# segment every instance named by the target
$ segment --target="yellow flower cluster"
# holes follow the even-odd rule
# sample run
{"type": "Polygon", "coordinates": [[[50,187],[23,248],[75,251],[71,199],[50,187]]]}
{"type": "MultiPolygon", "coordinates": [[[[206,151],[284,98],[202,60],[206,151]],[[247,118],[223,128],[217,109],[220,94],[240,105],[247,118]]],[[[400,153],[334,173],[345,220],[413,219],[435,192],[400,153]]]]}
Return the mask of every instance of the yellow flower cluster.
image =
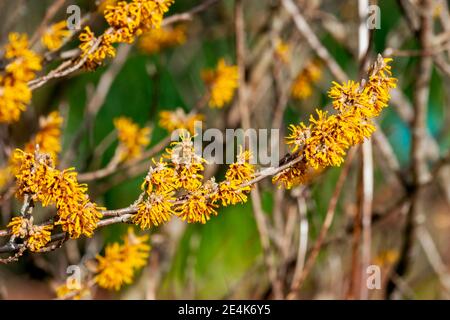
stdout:
{"type": "Polygon", "coordinates": [[[168,132],[172,132],[178,129],[183,129],[188,130],[191,134],[195,134],[195,128],[196,122],[200,122],[204,120],[204,116],[200,114],[192,113],[187,114],[180,108],[178,108],[174,111],[161,111],[159,114],[160,119],[159,124],[162,128],[166,129],[168,132]]]}
{"type": "Polygon", "coordinates": [[[309,173],[312,169],[308,167],[306,162],[302,160],[289,168],[284,170],[280,173],[275,176],[272,180],[275,184],[276,182],[280,187],[282,186],[286,189],[290,189],[295,186],[306,183],[309,178],[309,173]]]}
{"type": "Polygon", "coordinates": [[[294,81],[291,88],[291,94],[293,98],[300,99],[305,99],[311,96],[312,92],[312,83],[315,83],[319,81],[321,77],[321,72],[320,63],[315,60],[308,63],[304,69],[299,72],[294,81]]]}
{"type": "Polygon", "coordinates": [[[247,201],[247,193],[251,191],[251,186],[242,186],[253,178],[254,174],[254,167],[249,163],[251,156],[249,151],[242,152],[242,148],[237,158],[237,162],[230,165],[225,175],[226,179],[217,185],[214,178],[208,181],[198,188],[187,195],[187,201],[183,201],[181,205],[176,209],[178,216],[190,223],[200,223],[204,224],[210,219],[211,215],[218,215],[216,210],[220,201],[223,206],[234,205],[238,203],[243,203],[247,201]]]}
{"type": "Polygon", "coordinates": [[[128,234],[123,238],[124,244],[114,243],[106,247],[104,256],[98,255],[97,257],[97,261],[95,281],[100,287],[110,290],[119,290],[123,285],[132,283],[133,277],[136,271],[146,265],[151,247],[148,243],[148,235],[141,236],[137,236],[131,228],[129,228],[128,234]]]}
{"type": "Polygon", "coordinates": [[[42,44],[50,51],[55,51],[61,48],[64,43],[65,39],[71,36],[72,32],[67,28],[67,23],[66,19],[56,23],[50,26],[44,33],[41,39],[42,44]]]}
{"type": "Polygon", "coordinates": [[[230,165],[225,175],[226,180],[219,185],[218,197],[224,206],[233,205],[240,203],[245,203],[247,200],[247,194],[251,189],[251,185],[241,186],[253,179],[255,172],[254,166],[250,162],[252,156],[249,151],[242,151],[242,147],[238,155],[236,163],[230,165]]]}
{"type": "Polygon", "coordinates": [[[222,108],[225,104],[229,103],[233,99],[235,91],[238,86],[239,75],[238,72],[238,67],[233,65],[227,65],[224,59],[220,59],[217,66],[215,70],[204,70],[202,73],[202,77],[209,90],[210,96],[209,102],[209,106],[215,108],[222,108]]]}
{"type": "Polygon", "coordinates": [[[173,196],[176,189],[180,187],[180,183],[176,178],[176,173],[172,167],[170,167],[168,163],[163,162],[161,158],[159,162],[152,160],[154,165],[149,171],[141,187],[147,197],[138,205],[138,212],[132,217],[132,222],[138,225],[143,229],[147,229],[153,226],[157,226],[169,221],[174,212],[172,209],[173,196]]]}
{"type": "Polygon", "coordinates": [[[147,229],[153,226],[157,226],[169,221],[173,213],[171,202],[174,200],[172,191],[159,190],[152,193],[143,201],[138,205],[138,212],[132,217],[132,222],[138,225],[143,229],[147,229]]]}
{"type": "Polygon", "coordinates": [[[101,65],[103,61],[108,57],[115,57],[116,51],[112,44],[117,40],[109,33],[105,33],[100,40],[98,39],[92,31],[89,26],[86,26],[83,32],[79,36],[79,40],[82,42],[79,46],[82,52],[81,57],[87,59],[84,65],[86,69],[90,70],[94,70],[101,65]],[[96,49],[91,49],[97,41],[101,41],[96,49]]]}
{"type": "Polygon", "coordinates": [[[104,12],[104,16],[110,27],[101,37],[97,38],[88,26],[80,35],[79,40],[81,41],[80,48],[82,52],[81,58],[86,58],[85,68],[94,69],[102,64],[103,60],[109,57],[114,57],[116,52],[112,44],[119,43],[132,43],[136,37],[147,31],[160,28],[163,17],[175,0],[133,0],[130,2],[124,1],[120,1],[111,5],[106,5],[104,12]],[[94,44],[99,41],[98,47],[93,49],[94,44]]]}
{"type": "Polygon", "coordinates": [[[139,204],[137,214],[134,215],[132,221],[144,229],[159,225],[170,220],[171,216],[176,212],[172,209],[175,191],[181,188],[190,191],[198,189],[202,184],[203,177],[200,173],[204,170],[203,163],[206,161],[195,153],[190,134],[186,131],[182,131],[181,141],[172,143],[173,147],[166,150],[165,158],[170,160],[168,163],[161,158],[159,162],[153,161],[154,166],[150,168],[145,180],[141,187],[144,192],[145,190],[146,198],[139,204]]]}
{"type": "Polygon", "coordinates": [[[40,153],[44,153],[50,155],[54,162],[56,160],[58,155],[61,150],[61,144],[60,140],[61,136],[61,127],[63,123],[63,119],[60,115],[58,111],[55,111],[50,113],[47,117],[41,117],[39,120],[39,130],[36,134],[31,141],[26,144],[24,151],[28,153],[35,153],[37,145],[40,153]]]}
{"type": "Polygon", "coordinates": [[[28,37],[25,34],[21,35],[17,33],[11,33],[9,36],[9,42],[4,49],[4,58],[7,62],[4,70],[0,72],[0,123],[10,123],[18,120],[21,113],[26,109],[26,105],[30,103],[32,94],[27,82],[35,78],[35,73],[41,69],[41,57],[29,49],[28,37]]]}
{"type": "Polygon", "coordinates": [[[77,180],[77,174],[73,168],[61,171],[55,168],[53,162],[49,156],[44,154],[33,154],[24,152],[20,150],[16,150],[14,154],[14,159],[20,164],[19,169],[15,176],[17,180],[17,196],[21,198],[26,194],[31,196],[33,201],[37,201],[41,202],[43,206],[56,205],[58,217],[55,224],[62,226],[63,231],[67,232],[72,239],[79,238],[82,234],[91,237],[101,217],[100,209],[96,204],[91,202],[87,193],[87,186],[83,184],[79,184],[77,180]]]}
{"type": "Polygon", "coordinates": [[[24,239],[24,243],[29,250],[34,252],[38,252],[42,248],[51,240],[51,230],[53,229],[53,225],[47,225],[39,226],[33,224],[33,217],[28,218],[20,217],[14,217],[10,223],[6,226],[11,230],[12,235],[19,238],[24,239]]]}
{"type": "MultiPolygon", "coordinates": [[[[61,127],[63,119],[57,111],[51,113],[46,117],[41,117],[39,120],[39,130],[36,134],[25,146],[24,150],[25,152],[35,154],[37,145],[40,153],[44,153],[50,156],[54,162],[56,162],[58,153],[61,151],[60,136],[61,138],[61,127]]],[[[12,154],[6,166],[0,169],[0,189],[10,181],[16,173],[20,172],[20,162],[15,161],[14,154],[12,154]]]]}
{"type": "Polygon", "coordinates": [[[203,175],[202,174],[206,160],[196,153],[191,136],[186,130],[181,133],[181,141],[172,143],[172,148],[165,150],[167,151],[166,158],[170,159],[171,163],[173,166],[179,186],[188,191],[192,191],[198,189],[202,184],[203,175]]]}
{"type": "Polygon", "coordinates": [[[0,190],[10,181],[12,172],[11,167],[12,166],[7,165],[4,167],[0,168],[0,190]]]}
{"type": "Polygon", "coordinates": [[[279,182],[288,187],[303,181],[309,168],[317,169],[332,166],[339,166],[342,162],[348,148],[361,142],[376,130],[372,120],[379,115],[382,109],[386,107],[390,98],[389,90],[396,86],[396,79],[391,76],[391,68],[388,63],[393,59],[383,59],[380,55],[369,71],[368,78],[358,83],[351,81],[345,84],[335,83],[329,92],[329,97],[333,99],[333,107],[338,113],[331,116],[325,111],[316,110],[317,117],[311,115],[309,125],[302,124],[290,126],[291,133],[287,138],[287,142],[291,147],[292,152],[303,159],[294,166],[283,171],[273,178],[274,182],[279,182]]]}
{"type": "Polygon", "coordinates": [[[116,4],[119,0],[99,0],[101,1],[96,1],[98,2],[98,6],[97,11],[102,14],[104,13],[104,11],[107,7],[108,6],[112,6],[116,4]]]}
{"type": "Polygon", "coordinates": [[[140,49],[146,53],[151,54],[157,53],[166,48],[172,47],[186,43],[186,28],[184,25],[180,25],[173,28],[169,28],[153,29],[148,31],[144,33],[140,36],[138,45],[140,49]]]}
{"type": "Polygon", "coordinates": [[[121,117],[114,119],[114,124],[118,133],[120,156],[121,161],[131,160],[137,158],[141,155],[143,150],[150,142],[150,134],[151,130],[147,127],[141,128],[135,123],[131,119],[124,117],[121,117]]]}
{"type": "Polygon", "coordinates": [[[254,177],[254,167],[250,163],[251,155],[248,151],[240,152],[236,163],[230,165],[226,173],[226,179],[219,184],[215,182],[214,178],[203,183],[204,159],[195,153],[191,135],[186,130],[180,134],[181,140],[172,144],[172,148],[168,149],[163,157],[169,161],[165,161],[161,158],[159,162],[154,161],[141,187],[145,194],[144,199],[139,203],[137,213],[132,217],[132,222],[145,229],[168,222],[174,214],[189,223],[206,223],[212,215],[217,215],[217,209],[220,202],[225,206],[232,204],[247,202],[247,194],[252,188],[248,185],[244,185],[254,177]],[[177,192],[182,195],[177,199],[173,198],[177,192]]]}
{"type": "Polygon", "coordinates": [[[378,254],[373,260],[373,264],[374,264],[381,267],[387,267],[391,266],[395,263],[396,263],[399,257],[399,253],[398,251],[393,249],[388,249],[390,250],[383,251],[378,254]]]}
{"type": "Polygon", "coordinates": [[[218,199],[218,186],[214,180],[210,180],[203,185],[196,189],[191,191],[187,196],[187,200],[182,202],[180,206],[176,208],[177,214],[183,221],[187,221],[189,223],[200,223],[204,224],[210,219],[211,215],[217,216],[216,208],[219,206],[216,203],[218,199]]]}
{"type": "Polygon", "coordinates": [[[277,39],[275,47],[275,55],[279,60],[285,64],[288,64],[290,60],[291,56],[291,49],[289,44],[285,42],[280,39],[277,39]]]}
{"type": "Polygon", "coordinates": [[[76,278],[68,278],[65,283],[60,285],[55,289],[56,295],[58,299],[63,299],[80,300],[89,298],[91,296],[91,292],[90,288],[87,284],[83,283],[79,283],[76,278]]]}

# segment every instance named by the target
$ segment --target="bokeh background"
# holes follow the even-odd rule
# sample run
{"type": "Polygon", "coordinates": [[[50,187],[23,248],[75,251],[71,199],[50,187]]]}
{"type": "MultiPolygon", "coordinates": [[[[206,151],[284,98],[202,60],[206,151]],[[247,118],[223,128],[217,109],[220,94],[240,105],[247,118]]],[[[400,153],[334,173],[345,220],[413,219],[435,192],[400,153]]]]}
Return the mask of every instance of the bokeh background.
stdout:
{"type": "MultiPolygon", "coordinates": [[[[204,225],[187,225],[175,219],[162,228],[151,230],[153,247],[148,266],[138,274],[134,284],[117,293],[98,291],[95,297],[104,298],[212,299],[233,298],[269,298],[270,292],[259,237],[252,211],[251,203],[219,209],[219,215],[204,225]]],[[[230,63],[236,63],[232,0],[224,0],[187,22],[187,43],[150,55],[134,47],[116,78],[92,127],[84,137],[73,165],[79,172],[88,169],[93,149],[114,129],[113,119],[119,116],[128,116],[141,125],[152,125],[151,145],[155,145],[169,133],[158,126],[158,112],[179,108],[189,112],[205,92],[201,71],[215,66],[222,56],[230,63]]],[[[101,249],[103,244],[120,239],[128,225],[114,225],[100,230],[96,239],[68,242],[61,250],[43,255],[26,254],[18,263],[0,267],[0,279],[6,298],[52,298],[51,283],[63,279],[67,261],[75,260],[93,248],[101,249]]],[[[302,298],[343,298],[348,281],[352,218],[355,213],[355,187],[358,171],[356,163],[345,185],[330,233],[311,274],[302,290],[302,298]]],[[[73,136],[85,117],[85,107],[90,93],[108,68],[107,64],[94,72],[81,72],[48,84],[34,93],[33,102],[19,122],[7,128],[17,145],[23,144],[37,127],[37,116],[58,109],[65,117],[63,144],[65,154],[73,136]]],[[[351,78],[358,79],[357,44],[357,1],[316,0],[312,1],[297,1],[322,42],[351,78]]],[[[450,147],[449,76],[434,68],[431,81],[427,115],[427,128],[439,147],[438,154],[444,154],[450,147]]],[[[425,203],[426,225],[434,240],[446,269],[450,260],[450,184],[444,188],[434,185],[426,189],[425,203]]],[[[1,37],[4,44],[9,31],[32,33],[41,20],[52,1],[3,0],[0,4],[1,37]]],[[[373,33],[371,53],[381,53],[394,44],[402,50],[419,50],[416,37],[409,35],[398,44],[394,35],[408,32],[398,1],[378,1],[381,11],[381,28],[373,33]]],[[[125,208],[136,199],[140,191],[139,187],[145,173],[123,179],[123,172],[89,185],[90,195],[108,208],[125,208]]],[[[420,245],[415,243],[414,262],[403,297],[432,299],[448,297],[420,245]]],[[[307,186],[308,201],[309,238],[311,242],[316,238],[341,169],[333,168],[322,173],[307,186]]],[[[245,0],[245,14],[249,52],[255,57],[248,60],[249,71],[258,59],[258,47],[268,34],[273,18],[272,14],[277,8],[276,1],[262,0],[245,0]]],[[[383,266],[382,271],[392,268],[398,255],[402,229],[402,213],[373,226],[372,259],[383,266]]],[[[411,134],[409,125],[400,117],[397,109],[391,106],[384,111],[378,121],[401,165],[401,171],[407,175],[410,167],[411,134]]],[[[330,101],[326,94],[334,78],[322,64],[322,77],[313,87],[313,95],[303,100],[288,99],[283,126],[307,120],[316,107],[325,108],[330,101]]],[[[382,216],[386,209],[397,201],[401,192],[383,166],[383,160],[375,149],[375,184],[374,213],[382,216]]],[[[315,57],[304,38],[298,34],[292,22],[288,19],[280,36],[292,47],[291,60],[282,72],[293,76],[315,57]]],[[[400,91],[411,101],[417,69],[418,56],[400,56],[394,58],[393,69],[400,91]]],[[[267,127],[275,99],[270,68],[259,79],[269,83],[267,93],[258,92],[255,120],[261,128],[267,127]]],[[[273,211],[275,190],[269,179],[261,184],[263,209],[270,218],[273,211]]],[[[222,110],[205,109],[208,127],[222,126],[226,118],[228,107],[222,110]]],[[[183,12],[195,6],[199,1],[177,0],[169,14],[183,12]]],[[[20,204],[13,202],[8,206],[3,205],[0,225],[4,225],[20,204]]],[[[80,6],[83,12],[96,12],[95,1],[70,1],[80,6]]],[[[101,16],[94,16],[90,23],[94,30],[103,30],[105,23],[101,16]]],[[[114,154],[113,144],[99,160],[105,166],[114,154]]],[[[383,298],[381,291],[372,293],[372,298],[383,298]]],[[[287,261],[282,268],[292,269],[292,261],[287,261]]],[[[224,168],[218,168],[216,176],[223,175],[224,168]]],[[[66,15],[62,12],[56,16],[62,20],[66,15]]],[[[76,40],[68,48],[77,46],[76,40]]],[[[56,65],[50,63],[48,70],[56,65]]]]}

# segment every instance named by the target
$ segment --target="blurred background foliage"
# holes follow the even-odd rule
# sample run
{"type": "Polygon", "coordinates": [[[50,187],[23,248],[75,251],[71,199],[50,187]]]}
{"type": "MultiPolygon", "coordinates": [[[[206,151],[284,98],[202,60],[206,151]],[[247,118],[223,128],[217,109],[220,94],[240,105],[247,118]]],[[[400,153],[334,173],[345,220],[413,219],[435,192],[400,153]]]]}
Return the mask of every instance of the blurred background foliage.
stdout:
{"type": "MultiPolygon", "coordinates": [[[[151,124],[153,146],[168,134],[158,126],[158,111],[180,107],[189,112],[205,91],[200,74],[203,69],[213,67],[222,56],[229,62],[235,62],[235,51],[233,23],[233,0],[223,0],[188,23],[187,43],[149,56],[135,47],[115,80],[90,133],[85,136],[73,165],[80,171],[86,170],[93,150],[113,129],[113,119],[121,115],[130,117],[140,125],[151,124]]],[[[267,283],[259,238],[250,203],[220,209],[218,217],[214,217],[205,225],[188,225],[183,228],[177,218],[162,228],[181,230],[173,246],[173,255],[170,265],[161,267],[164,271],[161,276],[157,298],[248,298],[264,296],[267,283]]],[[[36,128],[36,118],[32,114],[47,114],[58,107],[65,116],[64,153],[70,145],[70,141],[85,116],[84,110],[90,90],[95,87],[100,77],[107,69],[107,65],[94,72],[86,72],[48,84],[34,94],[34,102],[19,124],[12,129],[18,141],[27,141],[26,128],[36,128]]],[[[448,80],[434,71],[428,110],[428,129],[439,142],[441,150],[447,150],[450,145],[448,103],[448,80]]],[[[328,203],[335,186],[340,168],[328,170],[313,182],[310,190],[313,203],[309,206],[310,240],[315,238],[322,223],[328,203]]],[[[408,169],[411,139],[408,125],[401,120],[393,108],[386,108],[379,121],[403,167],[408,169]]],[[[325,107],[330,103],[326,93],[333,79],[324,67],[322,80],[315,85],[312,97],[301,101],[290,100],[285,115],[285,125],[306,120],[316,107],[325,107]]],[[[107,190],[98,201],[109,208],[122,208],[133,202],[139,194],[143,175],[128,180],[107,190]]],[[[52,1],[7,1],[12,6],[19,2],[26,3],[26,9],[19,13],[14,25],[2,31],[3,43],[9,30],[31,33],[44,14],[46,8],[52,1]]],[[[375,32],[373,52],[382,52],[386,47],[387,36],[402,20],[396,1],[378,1],[381,11],[381,28],[375,32]]],[[[249,44],[255,43],[270,11],[271,1],[267,0],[245,0],[249,44]]],[[[357,63],[351,48],[345,48],[322,29],[319,36],[331,53],[352,78],[358,78],[357,63]]],[[[341,18],[350,34],[356,27],[356,1],[340,1],[322,0],[321,9],[341,18]]],[[[410,98],[417,59],[398,57],[393,64],[393,74],[398,77],[401,90],[410,98]]],[[[334,272],[343,272],[342,267],[335,269],[332,263],[334,254],[348,255],[348,248],[336,246],[333,255],[327,247],[320,256],[316,269],[323,282],[331,281],[334,272]]],[[[353,193],[347,196],[344,190],[332,229],[345,227],[352,208],[341,204],[350,202],[353,193]]],[[[5,268],[18,277],[30,277],[40,281],[43,272],[29,272],[30,256],[22,262],[5,268]]],[[[375,211],[395,190],[387,188],[382,174],[377,171],[375,211]]],[[[100,231],[105,242],[118,240],[128,226],[114,225],[100,231]]],[[[270,180],[263,184],[263,205],[266,212],[272,212],[274,189],[270,189],[270,180]]],[[[170,13],[182,12],[198,4],[197,0],[177,0],[170,13]]],[[[387,228],[377,240],[388,247],[396,238],[387,228]]],[[[423,283],[420,298],[433,298],[435,293],[431,289],[435,283],[423,283]]],[[[95,11],[94,0],[72,1],[81,6],[82,12],[95,11]]],[[[137,277],[136,286],[157,271],[150,265],[137,277]]],[[[220,110],[207,110],[208,118],[223,122],[223,116],[220,110]]],[[[114,144],[107,151],[101,160],[104,166],[114,154],[114,144]]],[[[305,54],[292,55],[292,64],[304,64],[305,54]]],[[[126,289],[122,297],[136,297],[135,286],[126,289]]],[[[402,49],[417,49],[419,44],[414,40],[409,40],[402,49]]],[[[94,29],[101,30],[106,25],[100,18],[95,20],[94,29]]],[[[164,246],[155,249],[152,254],[165,255],[164,246]]],[[[270,101],[264,101],[261,110],[270,109],[270,101]]],[[[299,38],[297,46],[307,47],[305,40],[299,38]]],[[[91,185],[90,189],[95,195],[98,185],[91,185]]],[[[159,234],[161,229],[154,229],[152,233],[159,234]]],[[[50,253],[54,260],[56,253],[50,253]]]]}

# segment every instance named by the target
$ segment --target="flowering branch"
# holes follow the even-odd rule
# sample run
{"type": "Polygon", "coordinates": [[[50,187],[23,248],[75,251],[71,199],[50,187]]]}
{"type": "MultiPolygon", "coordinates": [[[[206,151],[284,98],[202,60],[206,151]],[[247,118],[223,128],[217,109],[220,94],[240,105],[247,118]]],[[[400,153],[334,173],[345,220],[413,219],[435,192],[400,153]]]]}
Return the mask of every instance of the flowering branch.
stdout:
{"type": "MultiPolygon", "coordinates": [[[[32,91],[44,85],[50,80],[64,77],[82,68],[86,63],[91,55],[95,53],[102,43],[103,39],[114,32],[114,28],[108,28],[103,35],[99,36],[87,52],[79,51],[78,55],[64,62],[55,69],[51,71],[46,75],[29,82],[29,86],[32,91]]],[[[206,10],[211,6],[219,2],[221,0],[208,0],[184,13],[174,15],[166,19],[160,24],[163,26],[167,26],[182,21],[187,21],[191,20],[193,16],[206,10]]]]}
{"type": "MultiPolygon", "coordinates": [[[[155,162],[142,185],[143,194],[134,204],[127,208],[109,212],[99,208],[84,195],[86,188],[78,183],[77,176],[67,170],[60,172],[55,169],[50,158],[37,152],[35,156],[26,153],[15,155],[21,162],[21,167],[16,176],[18,180],[18,195],[33,194],[34,199],[42,201],[44,205],[55,202],[59,210],[56,224],[62,224],[65,233],[56,235],[52,238],[43,234],[51,225],[32,226],[39,235],[39,244],[34,248],[38,251],[51,241],[66,239],[66,233],[72,238],[77,238],[83,234],[90,236],[95,228],[121,222],[131,222],[139,225],[145,229],[151,226],[157,226],[169,220],[172,214],[176,214],[184,220],[204,223],[210,219],[210,215],[216,215],[217,201],[221,201],[223,205],[235,204],[247,201],[246,195],[256,183],[269,176],[273,176],[273,182],[280,182],[289,188],[295,184],[306,182],[305,174],[309,170],[322,166],[339,165],[343,160],[344,151],[348,146],[359,143],[373,132],[369,120],[386,106],[389,88],[395,85],[395,80],[389,77],[390,69],[386,61],[380,56],[371,68],[367,79],[362,80],[360,84],[348,83],[346,87],[336,84],[329,93],[334,100],[334,106],[340,113],[335,117],[343,117],[339,122],[335,122],[334,118],[318,111],[319,119],[311,118],[311,124],[307,126],[302,123],[298,126],[291,126],[292,133],[288,138],[288,143],[292,145],[292,152],[280,160],[280,165],[275,168],[266,168],[256,173],[248,163],[251,155],[247,151],[238,155],[238,161],[229,168],[226,175],[227,180],[217,184],[213,179],[203,183],[199,173],[204,170],[203,164],[205,160],[195,154],[190,135],[186,132],[182,133],[181,142],[174,143],[165,156],[172,162],[155,162]],[[58,201],[68,198],[63,202],[75,207],[83,205],[85,211],[82,216],[74,216],[58,201]],[[66,184],[69,190],[61,192],[49,182],[42,182],[49,179],[48,174],[55,177],[60,176],[62,186],[66,184]],[[344,140],[334,140],[333,135],[348,134],[348,143],[344,140]],[[184,193],[174,198],[173,194],[180,189],[184,193]],[[102,220],[103,213],[113,217],[102,220]],[[315,132],[315,126],[319,127],[321,132],[315,132]],[[339,127],[345,125],[346,131],[339,127]],[[375,84],[378,89],[373,92],[375,84]],[[322,141],[324,133],[327,138],[322,141]]],[[[17,229],[12,235],[19,235],[21,229],[17,229]]],[[[131,145],[127,148],[136,148],[131,145]]]]}

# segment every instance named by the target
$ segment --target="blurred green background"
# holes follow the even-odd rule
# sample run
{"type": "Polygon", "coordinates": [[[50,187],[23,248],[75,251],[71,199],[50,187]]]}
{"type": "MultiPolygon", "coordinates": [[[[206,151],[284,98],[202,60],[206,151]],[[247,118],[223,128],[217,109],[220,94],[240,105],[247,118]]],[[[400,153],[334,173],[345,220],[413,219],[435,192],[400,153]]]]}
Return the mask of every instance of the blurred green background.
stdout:
{"type": "MultiPolygon", "coordinates": [[[[120,116],[128,116],[141,125],[149,124],[153,127],[152,146],[167,135],[166,131],[158,127],[158,111],[171,110],[180,107],[189,112],[205,91],[200,74],[202,69],[214,67],[220,58],[224,57],[231,62],[235,62],[235,50],[233,24],[233,0],[224,0],[188,24],[188,40],[184,45],[168,49],[158,54],[147,55],[134,48],[116,79],[96,120],[93,132],[84,138],[74,166],[83,171],[94,147],[114,129],[113,118],[120,116]]],[[[250,203],[245,205],[220,208],[218,217],[214,217],[205,225],[188,225],[176,243],[172,262],[161,280],[157,298],[226,298],[239,285],[239,291],[232,296],[238,298],[253,297],[255,285],[263,289],[267,280],[262,261],[259,238],[250,203]]],[[[91,73],[85,73],[55,82],[36,92],[33,107],[45,114],[54,109],[59,108],[66,113],[66,127],[64,135],[64,146],[67,151],[71,138],[83,120],[88,88],[96,85],[100,77],[107,69],[107,65],[91,73]]],[[[439,142],[442,150],[448,150],[450,143],[448,124],[447,98],[448,81],[435,71],[433,73],[428,112],[428,129],[439,142]]],[[[312,184],[311,189],[314,204],[309,208],[310,238],[314,239],[323,220],[328,201],[334,188],[340,169],[336,168],[327,171],[312,184]]],[[[394,108],[386,108],[379,121],[403,167],[409,167],[410,135],[409,128],[398,116],[394,108]]],[[[285,125],[307,119],[317,106],[326,107],[329,102],[326,93],[333,79],[325,69],[322,79],[315,88],[313,96],[301,102],[290,100],[285,116],[285,125]]],[[[144,174],[112,188],[99,198],[99,202],[111,209],[125,207],[134,201],[140,192],[139,187],[144,174]]],[[[375,32],[374,52],[383,52],[389,32],[401,22],[401,14],[395,1],[378,1],[381,8],[381,28],[375,32]]],[[[324,31],[318,34],[331,53],[352,78],[357,78],[357,63],[353,55],[324,31]]],[[[393,64],[393,71],[403,92],[410,98],[417,59],[397,57],[393,64]]],[[[271,1],[247,0],[248,44],[256,42],[254,28],[258,25],[257,20],[268,13],[271,1]]],[[[351,24],[355,19],[353,1],[329,1],[322,1],[322,7],[351,24]]],[[[36,14],[30,19],[22,17],[17,29],[29,30],[44,13],[46,1],[29,3],[36,14]]],[[[106,242],[118,240],[128,226],[115,225],[100,230],[106,242]]],[[[273,190],[267,182],[263,187],[263,205],[266,212],[272,212],[273,190]]],[[[199,1],[189,0],[177,0],[170,13],[182,12],[194,6],[199,1]]],[[[92,1],[77,1],[83,12],[93,9],[92,1]]],[[[101,163],[107,164],[114,152],[114,144],[105,153],[101,163]]],[[[418,49],[417,41],[409,40],[401,49],[418,49]]],[[[221,110],[209,110],[210,116],[221,116],[221,110]]],[[[377,185],[383,185],[382,176],[377,170],[377,185]]],[[[343,208],[339,205],[336,220],[343,215],[343,208]]],[[[104,27],[99,19],[94,28],[100,30],[104,27]]],[[[299,46],[308,46],[303,40],[299,40],[299,46]]]]}

